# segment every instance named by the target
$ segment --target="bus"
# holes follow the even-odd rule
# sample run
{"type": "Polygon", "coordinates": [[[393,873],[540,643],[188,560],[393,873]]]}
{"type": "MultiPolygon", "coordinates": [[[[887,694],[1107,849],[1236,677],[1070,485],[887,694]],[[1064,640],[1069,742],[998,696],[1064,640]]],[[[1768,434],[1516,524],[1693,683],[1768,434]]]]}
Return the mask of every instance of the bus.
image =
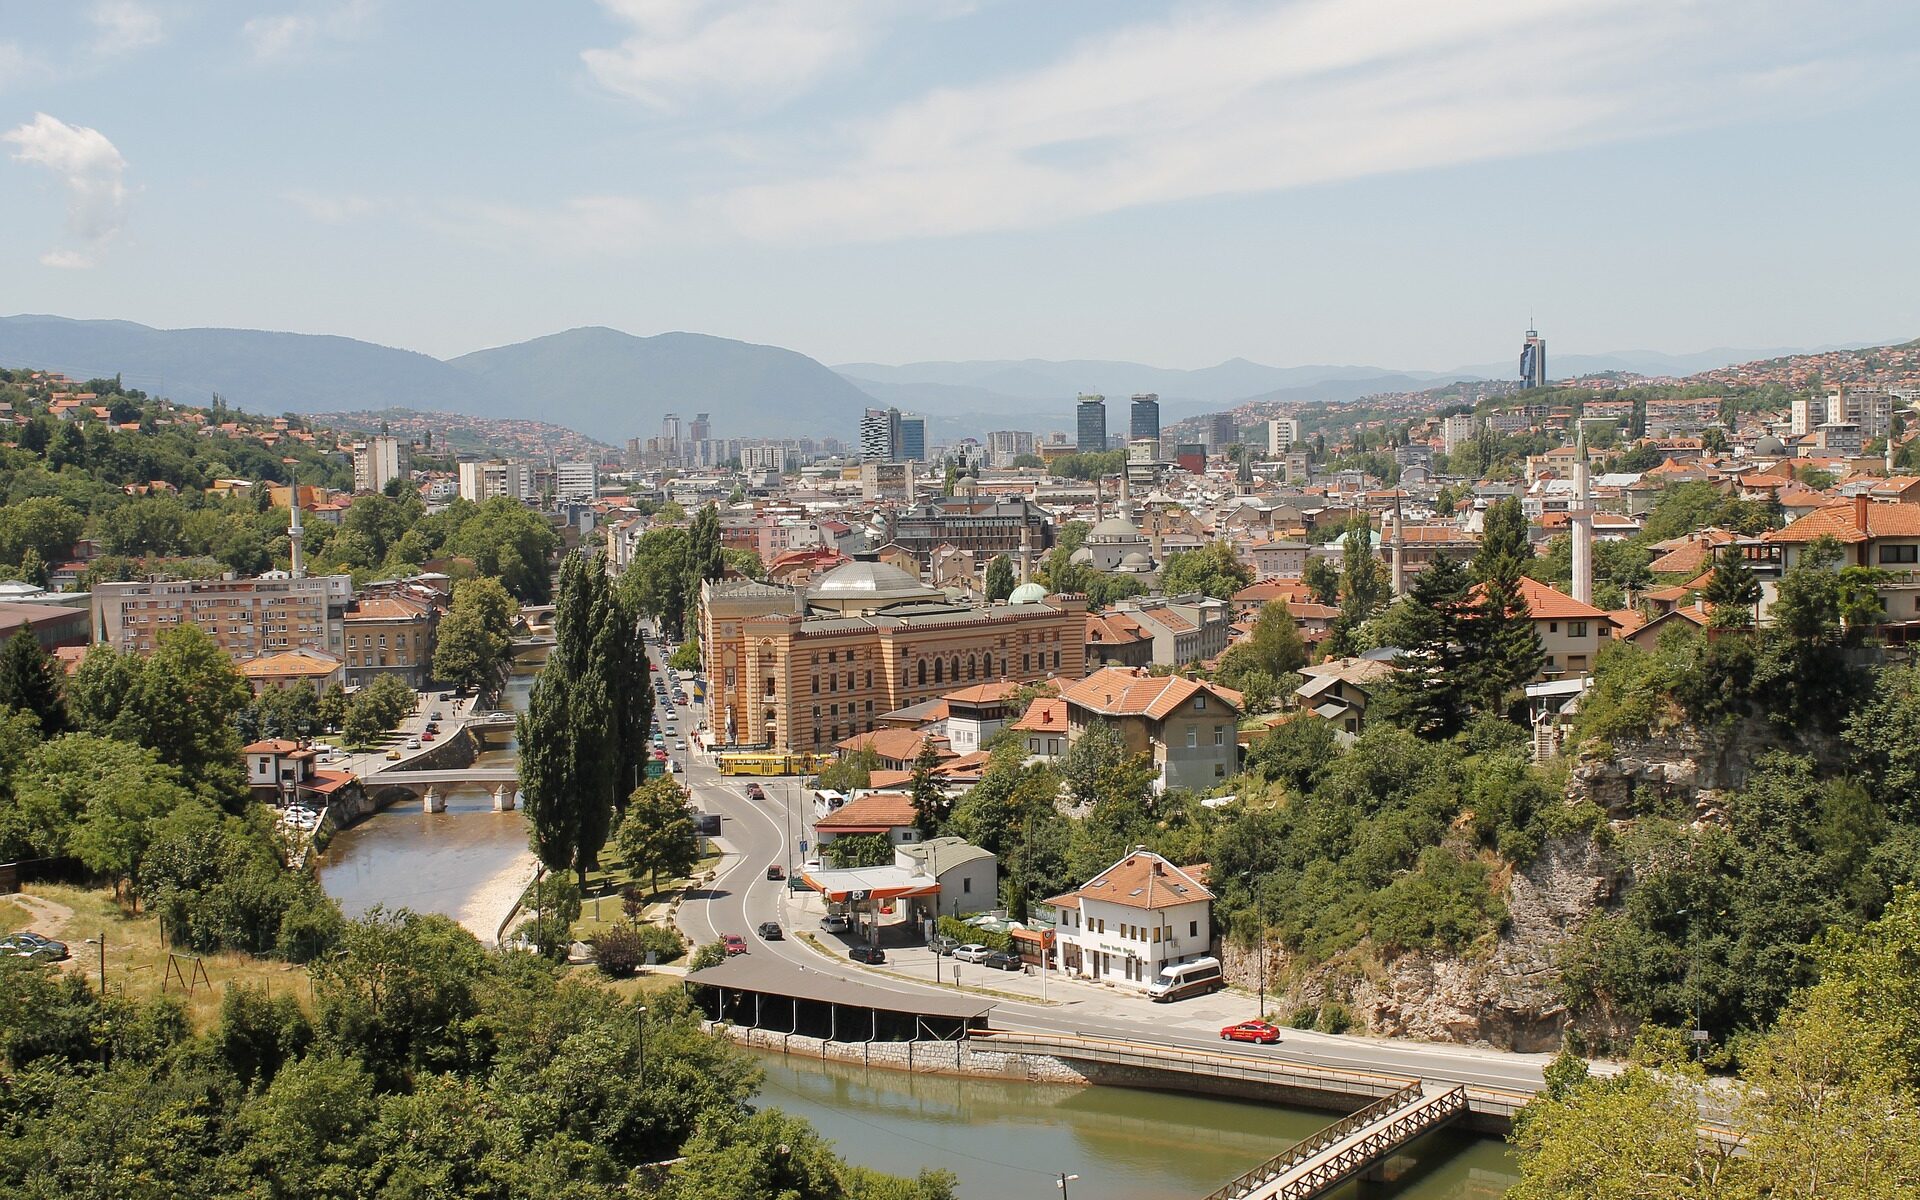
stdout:
{"type": "Polygon", "coordinates": [[[768,776],[813,774],[834,762],[833,755],[820,753],[783,753],[764,751],[721,752],[715,757],[721,775],[749,775],[768,776]]]}

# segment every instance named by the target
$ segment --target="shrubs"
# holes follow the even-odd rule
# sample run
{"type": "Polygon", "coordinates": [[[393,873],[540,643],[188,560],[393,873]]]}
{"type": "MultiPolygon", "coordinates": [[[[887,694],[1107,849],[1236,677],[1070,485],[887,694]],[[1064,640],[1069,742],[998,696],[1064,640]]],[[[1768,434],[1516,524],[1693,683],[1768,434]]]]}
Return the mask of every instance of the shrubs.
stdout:
{"type": "Polygon", "coordinates": [[[637,934],[642,960],[649,951],[655,956],[655,963],[665,963],[681,957],[685,952],[687,944],[678,932],[667,926],[648,925],[639,927],[637,934]]]}
{"type": "Polygon", "coordinates": [[[1006,933],[979,928],[953,916],[942,916],[937,923],[937,933],[953,938],[960,944],[978,943],[992,950],[1011,953],[1013,948],[1010,936],[1006,933]]]}
{"type": "Polygon", "coordinates": [[[626,978],[635,974],[642,959],[641,938],[635,930],[617,926],[596,936],[589,942],[596,965],[603,974],[613,978],[626,978]]]}

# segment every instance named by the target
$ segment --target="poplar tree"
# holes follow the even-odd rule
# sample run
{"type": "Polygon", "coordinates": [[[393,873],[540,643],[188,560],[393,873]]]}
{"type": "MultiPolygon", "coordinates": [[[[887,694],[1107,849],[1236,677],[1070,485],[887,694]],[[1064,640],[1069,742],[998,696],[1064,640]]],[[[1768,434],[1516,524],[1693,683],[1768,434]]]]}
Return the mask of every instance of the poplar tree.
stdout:
{"type": "Polygon", "coordinates": [[[914,811],[914,823],[923,840],[935,836],[940,822],[946,814],[950,801],[935,773],[940,763],[940,758],[931,736],[922,738],[920,750],[911,768],[910,792],[914,811]]]}
{"type": "Polygon", "coordinates": [[[1474,559],[1473,576],[1481,584],[1475,615],[1474,640],[1480,644],[1481,659],[1470,682],[1475,705],[1485,712],[1502,711],[1509,694],[1533,678],[1545,658],[1520,581],[1533,557],[1526,519],[1518,500],[1509,496],[1493,504],[1486,513],[1481,549],[1474,559]]]}
{"type": "Polygon", "coordinates": [[[555,649],[536,681],[527,711],[519,720],[522,789],[526,800],[533,849],[551,870],[573,869],[583,889],[587,872],[594,869],[610,832],[618,765],[611,663],[618,632],[604,629],[618,620],[601,557],[588,560],[576,555],[563,561],[555,612],[555,649]]]}
{"type": "Polygon", "coordinates": [[[990,562],[986,571],[984,585],[987,598],[991,601],[1004,600],[1011,595],[1015,587],[1015,576],[1011,560],[1007,555],[1001,554],[990,562]]]}

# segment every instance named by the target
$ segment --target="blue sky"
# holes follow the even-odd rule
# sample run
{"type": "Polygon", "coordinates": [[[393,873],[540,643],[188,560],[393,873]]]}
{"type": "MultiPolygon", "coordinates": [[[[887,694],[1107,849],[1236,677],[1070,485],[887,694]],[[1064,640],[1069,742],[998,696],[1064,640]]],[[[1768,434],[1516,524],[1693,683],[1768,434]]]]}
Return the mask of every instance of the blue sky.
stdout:
{"type": "Polygon", "coordinates": [[[1332,361],[1431,369],[1509,358],[1530,316],[1559,352],[1797,345],[1918,336],[1920,6],[1906,0],[1294,0],[1288,3],[1145,4],[1114,0],[321,0],[241,4],[202,0],[0,0],[0,311],[339,333],[445,356],[590,323],[646,334],[683,328],[787,346],[829,362],[1020,357],[1124,358],[1194,368],[1237,355],[1279,365],[1332,361]]]}

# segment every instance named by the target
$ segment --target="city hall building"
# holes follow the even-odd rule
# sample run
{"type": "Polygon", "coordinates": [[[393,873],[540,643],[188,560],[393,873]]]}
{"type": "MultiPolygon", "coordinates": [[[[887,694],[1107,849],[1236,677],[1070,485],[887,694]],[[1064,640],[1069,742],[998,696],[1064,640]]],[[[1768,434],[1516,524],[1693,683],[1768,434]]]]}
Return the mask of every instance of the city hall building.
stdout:
{"type": "Polygon", "coordinates": [[[1022,589],[1006,602],[975,606],[955,602],[896,566],[856,560],[831,570],[801,589],[737,580],[704,583],[700,593],[699,628],[709,695],[708,718],[715,743],[790,753],[829,750],[836,741],[879,728],[883,715],[968,685],[1003,680],[1026,682],[1056,677],[1078,679],[1083,673],[1086,600],[1077,596],[1036,596],[1039,587],[1022,589]]]}

